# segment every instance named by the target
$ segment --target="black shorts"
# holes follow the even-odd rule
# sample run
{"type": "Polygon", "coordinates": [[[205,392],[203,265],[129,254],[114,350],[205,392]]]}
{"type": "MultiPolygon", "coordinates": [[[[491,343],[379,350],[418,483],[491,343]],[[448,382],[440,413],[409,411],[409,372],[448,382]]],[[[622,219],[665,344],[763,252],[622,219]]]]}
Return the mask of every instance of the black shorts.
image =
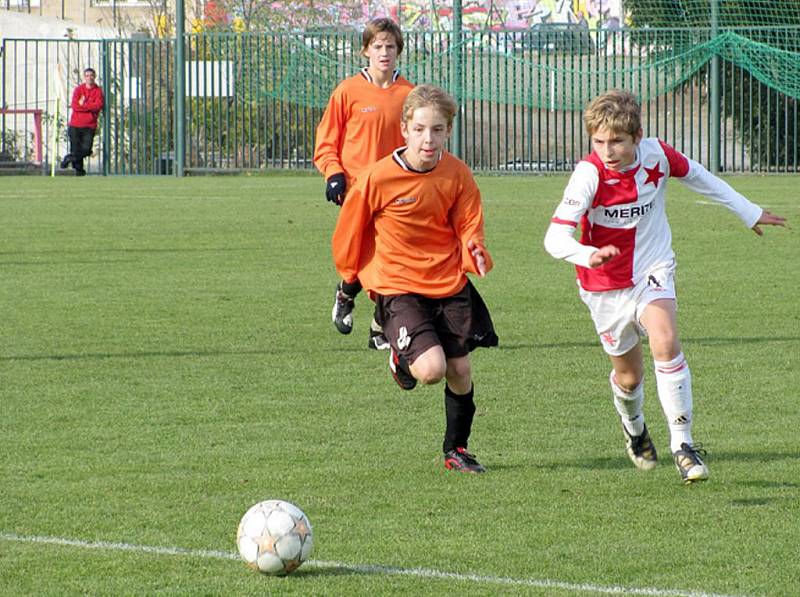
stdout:
{"type": "Polygon", "coordinates": [[[499,344],[487,306],[469,280],[462,290],[452,296],[441,298],[429,298],[415,294],[409,294],[390,296],[376,295],[376,317],[392,347],[410,363],[433,346],[441,345],[447,358],[463,357],[479,346],[490,347],[499,344]]]}

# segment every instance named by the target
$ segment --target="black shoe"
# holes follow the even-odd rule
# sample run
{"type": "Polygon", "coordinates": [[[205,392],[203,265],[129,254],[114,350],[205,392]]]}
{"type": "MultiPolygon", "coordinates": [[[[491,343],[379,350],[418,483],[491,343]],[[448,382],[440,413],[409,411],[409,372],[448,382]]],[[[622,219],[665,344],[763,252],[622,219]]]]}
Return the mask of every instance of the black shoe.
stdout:
{"type": "Polygon", "coordinates": [[[84,176],[87,174],[85,170],[81,169],[82,170],[77,170],[76,168],[75,172],[75,176],[84,176]]]}
{"type": "Polygon", "coordinates": [[[390,346],[389,365],[394,379],[401,388],[405,390],[411,390],[415,388],[417,381],[410,372],[408,365],[403,357],[398,355],[390,346]]]}
{"type": "Polygon", "coordinates": [[[702,481],[708,479],[709,475],[709,471],[700,456],[705,456],[705,450],[703,450],[701,444],[690,445],[686,443],[681,443],[681,449],[673,453],[673,459],[683,481],[687,485],[697,481],[702,481]]]}
{"type": "Polygon", "coordinates": [[[71,161],[71,157],[69,154],[65,156],[64,157],[60,163],[60,167],[61,169],[65,169],[68,167],[72,160],[71,161]]]}
{"type": "Polygon", "coordinates": [[[388,340],[382,331],[377,331],[370,328],[370,333],[368,341],[368,348],[376,350],[386,350],[390,349],[390,345],[388,340]]]}
{"type": "Polygon", "coordinates": [[[352,331],[353,323],[353,319],[352,312],[354,308],[354,298],[344,293],[341,289],[341,281],[337,286],[335,295],[335,299],[332,311],[332,321],[339,332],[343,334],[348,334],[352,331]]]}
{"type": "Polygon", "coordinates": [[[657,464],[657,453],[646,426],[644,425],[643,433],[638,436],[631,436],[623,424],[622,426],[626,442],[626,450],[630,459],[637,468],[644,470],[652,470],[657,464]]]}
{"type": "Polygon", "coordinates": [[[470,454],[465,448],[461,447],[456,448],[445,452],[445,457],[444,464],[446,469],[460,472],[471,473],[481,473],[486,472],[486,468],[477,461],[474,455],[470,454]]]}

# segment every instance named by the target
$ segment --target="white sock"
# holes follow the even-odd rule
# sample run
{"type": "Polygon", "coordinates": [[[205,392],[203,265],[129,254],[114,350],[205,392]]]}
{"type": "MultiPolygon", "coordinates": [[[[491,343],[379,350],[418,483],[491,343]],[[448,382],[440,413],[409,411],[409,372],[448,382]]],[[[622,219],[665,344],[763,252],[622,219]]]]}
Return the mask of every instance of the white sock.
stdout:
{"type": "Polygon", "coordinates": [[[657,389],[662,408],[667,420],[670,432],[670,446],[673,453],[679,450],[682,443],[693,444],[691,434],[693,401],[692,394],[691,375],[688,365],[682,352],[670,361],[654,361],[657,389]]]}
{"type": "Polygon", "coordinates": [[[620,387],[617,383],[614,375],[614,371],[612,370],[609,381],[611,386],[614,399],[614,405],[622,421],[623,425],[630,435],[634,436],[638,436],[642,434],[644,430],[643,401],[644,401],[644,380],[642,380],[636,388],[629,392],[620,387]]]}

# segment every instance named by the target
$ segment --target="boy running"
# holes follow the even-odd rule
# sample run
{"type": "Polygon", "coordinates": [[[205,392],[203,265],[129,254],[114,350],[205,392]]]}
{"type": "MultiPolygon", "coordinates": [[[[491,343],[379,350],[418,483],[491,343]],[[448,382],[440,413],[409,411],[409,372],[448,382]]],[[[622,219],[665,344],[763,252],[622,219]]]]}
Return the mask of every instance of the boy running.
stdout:
{"type": "MultiPolygon", "coordinates": [[[[389,154],[403,143],[400,126],[402,104],[414,85],[398,74],[396,63],[404,44],[401,29],[392,19],[380,18],[369,21],[362,34],[362,53],[368,60],[368,66],[357,74],[341,82],[332,94],[325,112],[317,128],[314,163],[326,179],[326,199],[340,206],[357,175],[370,165],[389,154]]],[[[348,334],[352,331],[354,300],[362,288],[356,279],[351,285],[343,281],[337,286],[332,313],[333,324],[341,334],[348,334]]],[[[377,323],[373,319],[368,346],[375,349],[388,349],[388,345],[377,323]]]]}
{"type": "Polygon", "coordinates": [[[444,150],[457,108],[452,98],[438,87],[421,84],[408,95],[403,107],[401,128],[406,144],[359,175],[340,213],[332,241],[334,264],[345,283],[361,282],[376,302],[376,312],[390,345],[390,368],[398,385],[409,391],[419,383],[434,384],[446,378],[444,390],[446,425],[443,447],[445,468],[470,473],[481,473],[486,470],[467,449],[475,408],[469,353],[477,346],[496,346],[497,340],[488,310],[466,275],[468,271],[483,277],[492,267],[492,260],[484,245],[483,214],[480,193],[468,166],[444,150]]]}
{"type": "Polygon", "coordinates": [[[588,307],[602,345],[611,362],[610,384],[616,409],[621,419],[628,455],[636,467],[648,470],[656,466],[657,455],[643,418],[643,353],[641,337],[647,334],[654,363],[657,391],[670,431],[670,447],[674,462],[685,484],[707,479],[709,475],[700,444],[695,444],[691,435],[693,398],[691,374],[678,338],[676,319],[675,260],[665,208],[665,191],[669,177],[676,177],[689,188],[726,206],[757,234],[762,235],[760,225],[784,225],[786,220],[758,207],[699,164],[657,138],[643,138],[640,106],[632,93],[614,89],[592,100],[584,114],[584,123],[594,151],[577,164],[545,236],[544,247],[553,256],[576,264],[580,297],[588,307]],[[580,242],[572,238],[579,221],[582,229],[580,242]]]}

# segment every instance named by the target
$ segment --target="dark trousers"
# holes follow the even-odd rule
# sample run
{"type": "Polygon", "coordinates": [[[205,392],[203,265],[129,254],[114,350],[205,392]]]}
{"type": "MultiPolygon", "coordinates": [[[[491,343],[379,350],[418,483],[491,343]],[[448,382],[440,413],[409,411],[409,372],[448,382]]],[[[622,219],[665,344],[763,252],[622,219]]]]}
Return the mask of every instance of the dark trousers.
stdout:
{"type": "Polygon", "coordinates": [[[93,139],[96,130],[92,128],[82,128],[69,126],[68,129],[68,134],[70,142],[70,153],[64,159],[65,164],[71,162],[73,167],[78,174],[85,174],[83,163],[84,159],[92,154],[93,139]]]}

